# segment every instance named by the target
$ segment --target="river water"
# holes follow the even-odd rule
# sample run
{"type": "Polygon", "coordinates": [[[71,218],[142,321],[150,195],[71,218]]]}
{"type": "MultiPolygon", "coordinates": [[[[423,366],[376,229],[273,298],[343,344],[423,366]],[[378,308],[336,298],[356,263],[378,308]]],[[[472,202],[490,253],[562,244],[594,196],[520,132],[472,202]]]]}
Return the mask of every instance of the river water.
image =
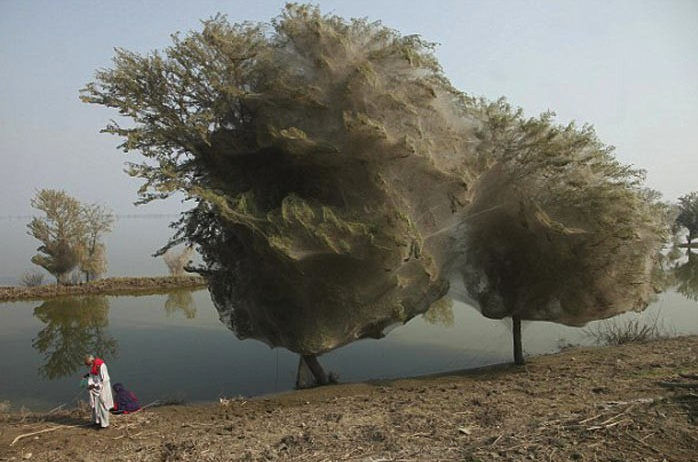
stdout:
{"type": "MultiPolygon", "coordinates": [[[[220,322],[206,289],[194,292],[182,291],[154,296],[84,297],[0,304],[0,372],[0,401],[10,402],[13,409],[47,410],[64,403],[74,406],[74,400],[87,398],[78,385],[84,371],[81,361],[85,351],[96,352],[105,357],[114,383],[120,382],[134,391],[145,404],[154,400],[177,401],[209,401],[217,398],[268,394],[293,389],[298,356],[282,349],[272,349],[257,340],[240,340],[220,322]]],[[[359,341],[324,355],[320,359],[326,369],[337,372],[341,382],[348,382],[428,374],[511,361],[511,328],[507,321],[488,320],[468,305],[454,304],[452,325],[431,324],[419,317],[391,331],[384,339],[359,341]]],[[[665,329],[679,335],[698,334],[697,304],[674,291],[664,294],[642,314],[631,313],[620,317],[652,324],[658,318],[665,329]]],[[[591,344],[595,341],[587,334],[601,323],[590,323],[584,330],[543,322],[525,322],[523,331],[525,352],[530,355],[553,352],[565,344],[591,344]]]]}
{"type": "MultiPolygon", "coordinates": [[[[113,383],[120,382],[136,393],[144,404],[157,400],[194,402],[215,400],[220,397],[255,396],[290,390],[294,386],[298,357],[284,349],[272,349],[257,340],[240,340],[220,322],[207,290],[148,296],[77,297],[40,301],[0,303],[0,403],[9,403],[13,409],[49,410],[62,404],[73,406],[76,400],[86,400],[86,393],[78,387],[83,370],[82,357],[89,352],[103,356],[109,367],[113,383]]],[[[485,319],[475,308],[454,302],[451,322],[430,323],[420,316],[390,331],[384,339],[358,341],[319,357],[325,369],[337,373],[341,382],[349,382],[421,375],[476,367],[511,361],[511,322],[485,319]]],[[[167,273],[163,262],[150,256],[168,238],[170,217],[153,217],[149,219],[121,219],[107,241],[110,276],[154,275],[167,273]]],[[[685,264],[674,288],[663,294],[642,314],[628,313],[611,321],[620,325],[632,320],[651,325],[658,323],[664,332],[677,335],[698,334],[698,269],[685,264]]],[[[608,321],[590,323],[586,328],[573,328],[546,322],[525,322],[523,326],[524,351],[529,355],[550,353],[567,344],[593,344],[595,340],[589,333],[608,326],[608,321]]],[[[0,221],[2,233],[0,284],[16,284],[22,272],[32,267],[28,261],[36,247],[36,242],[25,233],[26,219],[4,220],[0,221]]]]}

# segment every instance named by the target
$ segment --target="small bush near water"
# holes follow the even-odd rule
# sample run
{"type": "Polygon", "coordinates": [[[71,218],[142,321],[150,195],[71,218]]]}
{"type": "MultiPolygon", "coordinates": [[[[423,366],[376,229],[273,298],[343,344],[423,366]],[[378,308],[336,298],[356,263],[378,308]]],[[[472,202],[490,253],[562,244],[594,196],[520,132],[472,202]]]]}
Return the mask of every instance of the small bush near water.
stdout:
{"type": "Polygon", "coordinates": [[[194,252],[194,248],[189,246],[184,248],[181,253],[177,253],[170,248],[163,256],[164,261],[168,267],[171,276],[181,276],[185,275],[185,266],[189,263],[194,252]]]}
{"type": "Polygon", "coordinates": [[[26,272],[21,276],[20,280],[20,284],[24,287],[35,287],[43,285],[45,275],[41,272],[37,271],[29,271],[31,272],[26,272]]]}
{"type": "Polygon", "coordinates": [[[605,345],[619,345],[629,343],[642,342],[660,338],[670,337],[675,335],[675,329],[665,326],[658,313],[657,315],[644,319],[640,316],[630,318],[605,320],[584,329],[584,334],[594,339],[597,343],[605,345]]]}

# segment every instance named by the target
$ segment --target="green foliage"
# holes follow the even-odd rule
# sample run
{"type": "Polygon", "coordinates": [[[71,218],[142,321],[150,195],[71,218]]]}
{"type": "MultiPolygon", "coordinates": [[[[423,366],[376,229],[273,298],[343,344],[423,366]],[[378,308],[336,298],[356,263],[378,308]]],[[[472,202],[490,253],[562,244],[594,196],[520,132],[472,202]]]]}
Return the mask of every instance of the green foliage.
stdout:
{"type": "Polygon", "coordinates": [[[678,203],[679,212],[676,218],[676,225],[684,228],[688,231],[687,242],[689,245],[698,234],[698,191],[684,195],[678,199],[679,205],[678,203]]]}

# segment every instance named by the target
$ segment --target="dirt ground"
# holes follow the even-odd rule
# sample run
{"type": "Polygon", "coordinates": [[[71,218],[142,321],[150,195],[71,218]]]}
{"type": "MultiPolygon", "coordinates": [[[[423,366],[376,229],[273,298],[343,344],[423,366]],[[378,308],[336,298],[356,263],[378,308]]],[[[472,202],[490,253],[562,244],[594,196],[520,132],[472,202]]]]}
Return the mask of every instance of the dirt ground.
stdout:
{"type": "Polygon", "coordinates": [[[144,295],[164,293],[171,290],[184,288],[197,289],[205,287],[205,280],[199,276],[162,276],[160,277],[117,277],[100,279],[92,282],[73,285],[62,285],[50,284],[34,287],[22,287],[0,286],[0,302],[39,299],[48,299],[53,297],[91,295],[144,295]]]}
{"type": "Polygon", "coordinates": [[[660,461],[677,462],[698,461],[698,378],[694,377],[698,372],[698,337],[694,336],[612,347],[576,348],[553,355],[533,358],[522,368],[511,365],[418,378],[331,386],[254,399],[236,398],[209,404],[154,406],[134,414],[113,417],[109,430],[91,428],[86,408],[50,414],[0,414],[0,460],[67,461],[252,461],[281,460],[314,461],[604,461],[613,462],[660,461]]]}

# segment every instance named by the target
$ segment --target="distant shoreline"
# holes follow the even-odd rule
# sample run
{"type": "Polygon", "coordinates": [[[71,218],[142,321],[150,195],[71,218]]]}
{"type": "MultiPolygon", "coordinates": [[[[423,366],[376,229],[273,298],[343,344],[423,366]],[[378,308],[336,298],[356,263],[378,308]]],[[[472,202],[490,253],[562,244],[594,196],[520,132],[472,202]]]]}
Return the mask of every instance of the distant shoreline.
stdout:
{"type": "Polygon", "coordinates": [[[91,282],[75,285],[45,285],[34,287],[20,287],[0,286],[0,302],[9,302],[26,300],[47,299],[57,297],[83,295],[146,295],[164,293],[176,289],[200,289],[206,286],[205,280],[199,276],[163,276],[159,277],[118,277],[106,278],[91,282]]]}

